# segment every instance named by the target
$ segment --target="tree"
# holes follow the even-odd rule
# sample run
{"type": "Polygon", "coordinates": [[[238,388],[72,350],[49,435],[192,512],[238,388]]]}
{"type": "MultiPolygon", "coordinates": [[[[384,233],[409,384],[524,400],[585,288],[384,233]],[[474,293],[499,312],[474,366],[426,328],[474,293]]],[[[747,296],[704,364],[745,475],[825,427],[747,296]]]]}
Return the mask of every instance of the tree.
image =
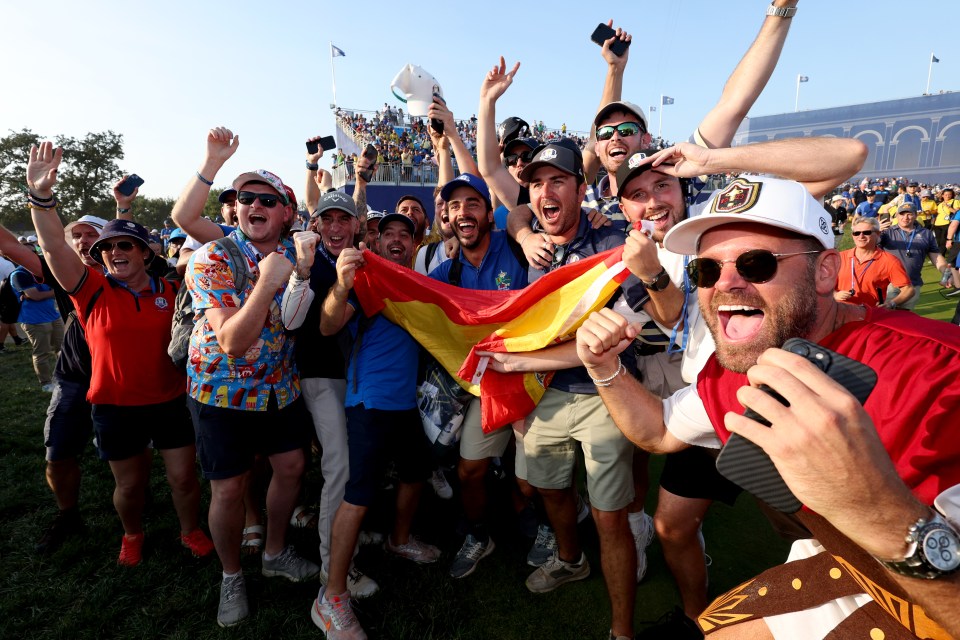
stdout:
{"type": "Polygon", "coordinates": [[[30,214],[26,207],[26,201],[24,192],[25,186],[26,166],[31,145],[39,144],[40,136],[25,128],[18,132],[10,130],[10,135],[0,138],[0,224],[13,229],[22,229],[31,228],[30,214]]]}
{"type": "Polygon", "coordinates": [[[123,175],[116,161],[123,158],[122,135],[109,130],[101,133],[90,132],[81,140],[62,135],[57,136],[56,145],[64,149],[64,159],[58,174],[57,192],[61,203],[61,210],[69,219],[85,214],[94,214],[113,218],[114,203],[111,191],[112,185],[123,175]]]}
{"type": "Polygon", "coordinates": [[[170,198],[154,198],[138,197],[133,203],[133,215],[135,220],[149,229],[162,229],[163,221],[171,216],[174,200],[170,198]]]}

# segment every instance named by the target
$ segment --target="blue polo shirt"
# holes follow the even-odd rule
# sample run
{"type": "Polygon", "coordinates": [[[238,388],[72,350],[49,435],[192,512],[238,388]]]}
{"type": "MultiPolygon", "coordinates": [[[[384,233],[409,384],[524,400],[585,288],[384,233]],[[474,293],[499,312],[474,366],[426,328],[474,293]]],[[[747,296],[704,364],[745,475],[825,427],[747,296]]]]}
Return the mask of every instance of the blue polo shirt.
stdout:
{"type": "MultiPolygon", "coordinates": [[[[518,290],[526,287],[528,283],[528,271],[526,265],[521,265],[508,244],[507,232],[494,230],[490,234],[490,243],[479,267],[476,267],[467,260],[460,250],[457,260],[462,268],[459,286],[466,289],[481,290],[518,290]]],[[[429,277],[442,282],[449,282],[449,272],[454,261],[448,259],[430,272],[429,277]]]]}
{"type": "Polygon", "coordinates": [[[24,290],[35,289],[39,292],[51,291],[51,287],[37,281],[33,274],[22,267],[18,267],[10,274],[10,281],[13,291],[21,300],[21,309],[17,322],[25,324],[43,324],[53,322],[61,317],[53,297],[37,301],[24,296],[24,290]]]}
{"type": "Polygon", "coordinates": [[[379,314],[367,319],[355,299],[351,298],[350,303],[357,310],[348,326],[354,338],[353,350],[347,363],[347,389],[345,407],[353,407],[362,403],[366,409],[393,410],[405,410],[417,407],[416,391],[419,360],[419,345],[406,330],[379,314]]]}

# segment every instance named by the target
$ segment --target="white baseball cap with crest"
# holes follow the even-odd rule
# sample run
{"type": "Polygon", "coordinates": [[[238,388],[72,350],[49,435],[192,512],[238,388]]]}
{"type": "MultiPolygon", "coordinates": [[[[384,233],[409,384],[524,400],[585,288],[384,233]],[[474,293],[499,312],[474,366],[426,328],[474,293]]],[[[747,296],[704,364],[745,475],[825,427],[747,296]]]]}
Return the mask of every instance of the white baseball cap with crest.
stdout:
{"type": "Polygon", "coordinates": [[[696,255],[701,236],[709,230],[726,224],[741,223],[753,223],[772,226],[816,239],[827,249],[834,249],[834,235],[831,227],[832,217],[802,184],[794,181],[765,176],[744,175],[735,179],[724,188],[715,192],[700,214],[681,222],[668,231],[664,238],[664,246],[667,250],[684,255],[696,255]]]}

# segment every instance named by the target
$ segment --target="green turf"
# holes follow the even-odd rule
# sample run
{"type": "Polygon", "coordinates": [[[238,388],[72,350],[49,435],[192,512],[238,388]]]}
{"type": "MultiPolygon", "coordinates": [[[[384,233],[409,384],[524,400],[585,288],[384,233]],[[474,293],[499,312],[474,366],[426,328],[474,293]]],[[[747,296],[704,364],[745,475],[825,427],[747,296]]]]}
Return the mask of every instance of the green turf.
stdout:
{"type": "MultiPolygon", "coordinates": [[[[144,564],[132,570],[116,566],[121,529],[111,503],[113,484],[107,465],[96,459],[91,446],[84,455],[81,503],[86,523],[86,532],[50,556],[36,556],[32,546],[56,510],[43,475],[42,428],[48,396],[40,392],[31,369],[28,348],[9,345],[0,359],[0,516],[4,529],[0,544],[0,638],[316,638],[320,636],[307,615],[319,584],[294,585],[281,579],[262,579],[256,560],[244,561],[253,613],[248,621],[231,631],[221,631],[215,624],[220,568],[216,560],[194,561],[178,543],[176,522],[160,463],[156,463],[151,479],[151,499],[145,515],[147,538],[144,564]]],[[[483,561],[475,574],[459,582],[447,578],[446,569],[460,542],[453,528],[457,517],[456,503],[437,500],[427,489],[415,527],[420,535],[445,551],[438,566],[421,567],[387,556],[377,548],[363,548],[356,564],[380,583],[382,593],[358,604],[359,616],[371,638],[430,640],[453,639],[606,638],[609,622],[607,597],[600,573],[597,540],[589,522],[580,529],[594,573],[589,579],[540,596],[529,593],[522,583],[531,569],[524,562],[528,542],[517,536],[504,486],[493,483],[493,511],[498,551],[483,561]]],[[[751,499],[742,496],[734,508],[714,505],[703,527],[712,562],[709,593],[714,596],[784,558],[788,546],[776,536],[751,499]]],[[[636,617],[638,630],[680,601],[655,541],[649,551],[649,573],[636,592],[636,617]]],[[[929,266],[919,312],[932,317],[950,318],[957,303],[939,297],[936,273],[929,266]]],[[[318,560],[316,532],[296,531],[291,538],[303,555],[318,560]]],[[[308,496],[317,497],[321,480],[315,463],[307,477],[308,496]]],[[[204,521],[209,488],[204,484],[204,521]]]]}

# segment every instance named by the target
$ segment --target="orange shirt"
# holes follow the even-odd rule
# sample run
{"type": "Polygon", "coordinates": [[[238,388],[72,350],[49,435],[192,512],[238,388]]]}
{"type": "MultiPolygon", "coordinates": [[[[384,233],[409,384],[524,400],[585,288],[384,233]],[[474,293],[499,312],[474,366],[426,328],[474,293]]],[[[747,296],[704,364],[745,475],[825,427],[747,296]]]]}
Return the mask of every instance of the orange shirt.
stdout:
{"type": "Polygon", "coordinates": [[[895,256],[877,247],[872,258],[861,261],[855,255],[856,248],[840,252],[841,261],[836,291],[852,291],[852,297],[845,302],[853,304],[862,304],[868,307],[877,306],[886,295],[887,285],[892,284],[900,289],[910,285],[910,280],[900,260],[895,256]]]}

